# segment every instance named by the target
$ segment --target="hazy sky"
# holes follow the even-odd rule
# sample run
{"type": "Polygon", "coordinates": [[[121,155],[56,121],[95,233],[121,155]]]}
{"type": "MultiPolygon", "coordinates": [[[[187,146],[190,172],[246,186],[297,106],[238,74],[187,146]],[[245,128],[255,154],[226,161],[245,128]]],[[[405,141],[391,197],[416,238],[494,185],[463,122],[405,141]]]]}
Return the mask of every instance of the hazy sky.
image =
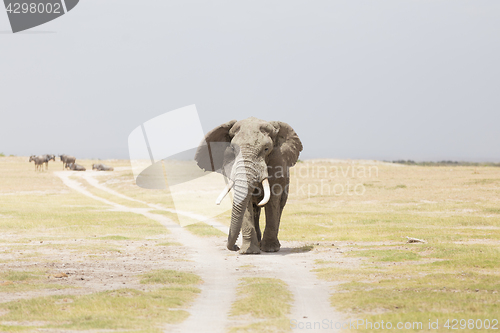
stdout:
{"type": "Polygon", "coordinates": [[[301,158],[333,158],[500,161],[500,1],[418,0],[377,1],[291,0],[256,1],[82,0],[71,12],[53,21],[22,33],[12,34],[5,9],[0,8],[0,152],[19,155],[68,153],[81,158],[128,158],[127,138],[131,131],[142,123],[165,112],[196,103],[205,133],[225,121],[253,116],[267,120],[280,120],[289,123],[301,137],[304,147],[301,158]]]}

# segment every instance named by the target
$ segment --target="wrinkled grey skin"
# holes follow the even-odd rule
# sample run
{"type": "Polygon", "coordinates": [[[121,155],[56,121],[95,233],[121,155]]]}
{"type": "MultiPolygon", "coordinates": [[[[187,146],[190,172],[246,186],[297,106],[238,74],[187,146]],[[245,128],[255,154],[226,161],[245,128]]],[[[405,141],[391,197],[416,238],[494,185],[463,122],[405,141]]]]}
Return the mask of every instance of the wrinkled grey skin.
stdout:
{"type": "Polygon", "coordinates": [[[217,127],[208,133],[198,148],[195,157],[199,167],[205,170],[220,172],[234,182],[233,202],[230,229],[228,237],[227,248],[234,251],[240,250],[241,254],[257,254],[261,251],[270,252],[277,252],[280,248],[278,237],[278,231],[282,212],[287,200],[288,193],[289,177],[288,169],[296,163],[300,152],[303,148],[300,140],[294,130],[286,123],[275,121],[268,122],[252,117],[241,121],[233,120],[217,127]],[[271,196],[265,207],[266,224],[263,237],[259,227],[259,220],[261,208],[257,205],[263,198],[263,190],[262,181],[267,178],[272,190],[271,196]],[[241,251],[235,243],[241,230],[242,234],[242,245],[241,251]],[[226,143],[223,148],[218,149],[209,144],[220,142],[226,143]]]}
{"type": "Polygon", "coordinates": [[[69,164],[77,162],[75,157],[63,154],[58,156],[60,157],[60,159],[63,163],[63,170],[68,167],[69,164]]]}
{"type": "Polygon", "coordinates": [[[93,164],[92,167],[93,170],[102,171],[114,171],[114,168],[106,165],[104,164],[93,164]]]}
{"type": "Polygon", "coordinates": [[[33,155],[31,156],[30,157],[29,162],[34,161],[35,165],[35,171],[39,170],[42,171],[43,171],[43,163],[47,162],[44,156],[39,156],[33,155]]]}
{"type": "Polygon", "coordinates": [[[80,165],[73,163],[69,163],[67,167],[71,170],[76,171],[86,171],[86,168],[80,165]]]}
{"type": "Polygon", "coordinates": [[[45,159],[44,165],[45,163],[46,169],[47,171],[48,169],[48,163],[51,159],[52,160],[55,162],[55,155],[51,154],[46,154],[41,156],[45,159]]]}

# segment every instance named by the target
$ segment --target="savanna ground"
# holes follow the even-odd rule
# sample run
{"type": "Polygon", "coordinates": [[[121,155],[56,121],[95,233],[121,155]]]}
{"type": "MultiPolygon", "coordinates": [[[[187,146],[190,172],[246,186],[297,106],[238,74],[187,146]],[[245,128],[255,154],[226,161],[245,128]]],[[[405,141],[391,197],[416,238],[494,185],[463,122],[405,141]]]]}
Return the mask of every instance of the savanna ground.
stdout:
{"type": "MultiPolygon", "coordinates": [[[[48,171],[38,172],[24,157],[0,157],[0,332],[81,332],[137,332],[188,331],[189,322],[203,307],[207,287],[223,278],[221,273],[228,269],[227,290],[235,289],[226,298],[224,331],[239,332],[295,331],[313,324],[312,317],[301,313],[314,306],[331,307],[314,318],[326,319],[320,324],[325,328],[335,322],[355,321],[364,325],[350,331],[368,332],[378,324],[391,322],[395,331],[397,323],[412,323],[410,331],[477,331],[480,323],[483,331],[493,331],[500,314],[500,167],[438,167],[404,166],[368,161],[315,160],[298,163],[293,169],[289,200],[283,214],[280,230],[281,251],[277,255],[241,256],[224,249],[225,234],[201,222],[186,227],[192,237],[180,237],[179,231],[161,222],[177,220],[172,199],[167,190],[146,190],[135,185],[129,162],[120,160],[98,161],[114,166],[116,171],[108,173],[85,171],[92,178],[84,179],[81,173],[62,171],[62,162],[50,163],[48,171]],[[219,269],[218,277],[203,268],[204,250],[221,260],[212,265],[219,269]],[[296,284],[306,277],[314,282],[314,289],[301,294],[296,284]],[[61,173],[78,186],[79,192],[62,181],[61,173]],[[406,243],[406,236],[424,239],[427,243],[406,243]],[[315,291],[319,291],[330,300],[324,306],[315,291]],[[438,329],[429,330],[429,321],[438,323],[438,329]],[[204,246],[185,244],[192,238],[204,246]],[[96,179],[103,187],[93,186],[88,180],[96,179]]],[[[217,219],[225,225],[230,216],[228,211],[217,219]]],[[[89,170],[95,160],[78,161],[89,170]]],[[[202,195],[219,195],[217,191],[202,195]]]]}

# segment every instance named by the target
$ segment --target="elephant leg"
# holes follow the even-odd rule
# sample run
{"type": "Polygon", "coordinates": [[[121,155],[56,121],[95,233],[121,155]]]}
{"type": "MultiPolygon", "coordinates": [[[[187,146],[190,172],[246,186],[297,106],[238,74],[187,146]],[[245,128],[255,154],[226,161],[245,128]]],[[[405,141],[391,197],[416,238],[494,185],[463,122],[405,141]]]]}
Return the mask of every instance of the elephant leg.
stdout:
{"type": "Polygon", "coordinates": [[[254,214],[253,218],[258,242],[260,245],[260,243],[262,236],[259,223],[260,217],[261,207],[257,206],[254,202],[253,206],[253,210],[254,214]]]}
{"type": "Polygon", "coordinates": [[[249,202],[244,213],[242,227],[241,231],[242,235],[242,245],[240,251],[241,254],[260,254],[259,243],[257,233],[254,222],[254,211],[252,202],[249,202]]]}
{"type": "Polygon", "coordinates": [[[281,203],[281,195],[271,196],[270,200],[265,207],[266,224],[263,237],[260,246],[261,250],[267,252],[275,252],[279,251],[281,245],[278,240],[278,233],[281,215],[282,208],[281,203]]]}

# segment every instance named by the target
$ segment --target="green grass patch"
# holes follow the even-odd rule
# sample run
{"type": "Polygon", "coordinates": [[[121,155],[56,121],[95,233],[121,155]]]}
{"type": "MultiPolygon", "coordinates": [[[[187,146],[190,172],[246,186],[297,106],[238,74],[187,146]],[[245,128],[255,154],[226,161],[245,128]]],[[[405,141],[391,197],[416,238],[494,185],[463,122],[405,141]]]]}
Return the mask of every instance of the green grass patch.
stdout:
{"type": "MultiPolygon", "coordinates": [[[[387,278],[390,276],[387,272],[379,267],[363,267],[363,269],[346,268],[342,267],[340,263],[332,263],[340,266],[328,267],[324,267],[313,270],[315,273],[316,271],[318,277],[330,281],[346,281],[350,282],[357,281],[376,281],[387,278]]],[[[325,265],[328,263],[324,263],[325,265]]]]}
{"type": "Polygon", "coordinates": [[[54,280],[48,280],[47,277],[49,274],[41,270],[33,271],[18,271],[10,270],[8,271],[0,272],[0,292],[21,292],[34,290],[51,289],[65,289],[70,287],[57,284],[54,280]]]}
{"type": "Polygon", "coordinates": [[[107,236],[99,237],[99,239],[106,240],[129,240],[132,238],[123,236],[117,235],[111,235],[107,236]]]}
{"type": "Polygon", "coordinates": [[[483,208],[483,212],[487,213],[500,214],[500,208],[494,207],[496,208],[483,208]]]}
{"type": "Polygon", "coordinates": [[[204,223],[194,223],[196,224],[191,224],[185,227],[188,230],[195,235],[203,237],[214,237],[212,236],[223,237],[227,235],[223,233],[223,232],[211,226],[204,223]]]}
{"type": "Polygon", "coordinates": [[[28,195],[4,196],[0,204],[0,214],[11,216],[10,218],[0,219],[0,230],[4,232],[10,232],[42,234],[46,237],[53,235],[59,237],[63,234],[66,238],[99,237],[115,236],[118,229],[121,237],[139,239],[168,233],[167,229],[157,222],[141,215],[107,210],[108,206],[102,206],[94,200],[76,193],[61,195],[33,196],[28,195]]]}
{"type": "Polygon", "coordinates": [[[472,269],[476,268],[487,269],[500,269],[500,244],[494,245],[466,244],[438,244],[434,245],[427,245],[421,246],[420,250],[430,252],[428,255],[431,258],[445,259],[446,260],[434,262],[432,265],[438,266],[449,269],[472,269]]]}
{"type": "Polygon", "coordinates": [[[41,271],[7,271],[9,272],[4,272],[0,273],[0,280],[4,280],[13,282],[17,282],[29,280],[39,280],[44,278],[44,273],[41,271]]]}
{"type": "Polygon", "coordinates": [[[439,320],[441,329],[447,318],[468,319],[486,319],[497,318],[500,314],[500,272],[500,254],[498,245],[439,243],[435,244],[419,244],[405,245],[403,249],[376,249],[366,250],[366,246],[354,247],[353,251],[343,255],[347,257],[366,257],[358,267],[344,267],[342,262],[323,262],[321,267],[315,270],[318,277],[326,280],[340,282],[331,297],[331,303],[336,309],[371,322],[421,322],[428,326],[428,319],[439,320]]]}
{"type": "Polygon", "coordinates": [[[318,265],[330,264],[334,263],[334,262],[330,260],[317,259],[313,262],[318,265]]]}
{"type": "Polygon", "coordinates": [[[140,283],[145,284],[171,284],[186,285],[197,284],[201,283],[201,279],[195,274],[186,272],[171,270],[159,269],[161,270],[156,270],[143,274],[141,277],[140,283]]]}
{"type": "MultiPolygon", "coordinates": [[[[110,329],[121,330],[139,330],[151,332],[162,332],[162,325],[180,323],[189,316],[188,312],[181,309],[188,305],[199,293],[199,289],[191,286],[176,286],[160,288],[151,291],[143,291],[131,289],[121,289],[96,293],[82,296],[62,296],[42,297],[5,303],[0,303],[0,309],[6,312],[2,317],[2,321],[40,321],[44,323],[36,328],[55,328],[69,330],[110,329]]],[[[23,329],[22,325],[14,325],[10,326],[2,325],[0,330],[12,331],[23,329]]]]}
{"type": "Polygon", "coordinates": [[[385,279],[375,282],[353,282],[342,284],[331,298],[331,302],[337,309],[364,317],[369,321],[414,322],[422,322],[427,325],[429,319],[438,320],[443,324],[447,318],[470,319],[485,319],[498,318],[500,309],[498,294],[493,293],[499,288],[499,276],[494,276],[470,273],[458,274],[430,274],[418,277],[418,274],[411,273],[404,277],[385,279]]]}
{"type": "Polygon", "coordinates": [[[410,250],[398,250],[392,249],[390,250],[371,250],[357,251],[352,254],[355,256],[368,257],[374,261],[382,261],[382,262],[386,261],[390,262],[409,261],[415,261],[420,259],[420,255],[410,250]]]}
{"type": "Polygon", "coordinates": [[[165,247],[172,246],[182,246],[182,244],[177,242],[162,242],[155,245],[158,246],[167,246],[165,247]]]}
{"type": "Polygon", "coordinates": [[[468,184],[480,185],[484,185],[493,184],[499,182],[500,182],[500,178],[498,179],[476,179],[468,182],[468,184]]]}
{"type": "Polygon", "coordinates": [[[278,279],[256,277],[252,278],[242,278],[237,291],[238,299],[233,305],[231,311],[231,316],[251,316],[252,319],[265,320],[245,326],[235,327],[230,330],[230,332],[243,332],[259,330],[268,332],[279,331],[289,331],[290,327],[290,323],[286,316],[290,313],[293,297],[291,293],[288,289],[286,283],[278,279]]]}
{"type": "Polygon", "coordinates": [[[314,249],[314,246],[312,245],[304,245],[304,246],[293,248],[292,248],[291,252],[294,253],[308,252],[314,249]]]}

